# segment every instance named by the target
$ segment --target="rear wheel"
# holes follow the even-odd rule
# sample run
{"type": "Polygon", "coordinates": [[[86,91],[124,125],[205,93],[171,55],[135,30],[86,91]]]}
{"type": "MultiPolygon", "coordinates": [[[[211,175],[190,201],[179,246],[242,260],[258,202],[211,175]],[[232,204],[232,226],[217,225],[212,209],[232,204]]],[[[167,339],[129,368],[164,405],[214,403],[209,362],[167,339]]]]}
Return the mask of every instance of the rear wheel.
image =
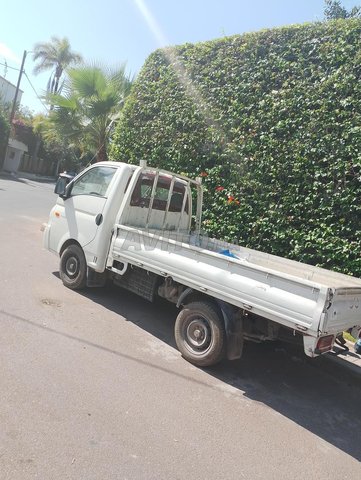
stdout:
{"type": "Polygon", "coordinates": [[[75,290],[84,288],[86,285],[86,281],[87,267],[85,257],[83,251],[81,247],[75,244],[74,244],[67,247],[63,252],[61,256],[60,263],[60,277],[64,285],[69,288],[75,290]]]}
{"type": "Polygon", "coordinates": [[[220,362],[223,359],[225,351],[225,340],[226,336],[223,321],[216,307],[209,302],[198,301],[186,305],[177,317],[175,325],[175,338],[177,346],[183,357],[191,363],[197,366],[204,367],[213,365],[220,362]]]}

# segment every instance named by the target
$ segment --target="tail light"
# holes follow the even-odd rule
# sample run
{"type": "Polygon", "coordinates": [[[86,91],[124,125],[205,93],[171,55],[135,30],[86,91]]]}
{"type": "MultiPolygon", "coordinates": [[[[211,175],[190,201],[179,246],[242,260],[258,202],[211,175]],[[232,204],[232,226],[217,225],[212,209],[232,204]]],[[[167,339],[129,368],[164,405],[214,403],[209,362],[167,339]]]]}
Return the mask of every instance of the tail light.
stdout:
{"type": "Polygon", "coordinates": [[[331,350],[333,346],[334,340],[334,335],[328,335],[319,338],[316,346],[315,353],[317,354],[321,354],[331,350]]]}

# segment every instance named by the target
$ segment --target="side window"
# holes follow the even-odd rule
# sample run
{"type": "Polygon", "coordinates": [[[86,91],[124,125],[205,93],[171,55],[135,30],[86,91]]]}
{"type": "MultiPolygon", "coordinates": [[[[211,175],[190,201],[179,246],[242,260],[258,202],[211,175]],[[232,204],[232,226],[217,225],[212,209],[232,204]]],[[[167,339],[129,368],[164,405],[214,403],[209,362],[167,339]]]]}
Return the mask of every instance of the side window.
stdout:
{"type": "Polygon", "coordinates": [[[74,183],[71,190],[71,196],[82,195],[91,195],[105,197],[110,183],[113,177],[116,170],[115,168],[103,166],[98,166],[100,167],[95,167],[85,173],[77,180],[74,183]]]}

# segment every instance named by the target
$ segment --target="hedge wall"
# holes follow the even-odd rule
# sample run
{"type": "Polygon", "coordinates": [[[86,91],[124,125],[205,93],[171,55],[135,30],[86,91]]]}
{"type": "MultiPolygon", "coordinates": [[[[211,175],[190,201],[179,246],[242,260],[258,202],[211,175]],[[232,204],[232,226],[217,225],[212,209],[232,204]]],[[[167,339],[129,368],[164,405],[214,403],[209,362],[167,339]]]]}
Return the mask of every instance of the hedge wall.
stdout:
{"type": "Polygon", "coordinates": [[[240,244],[279,255],[361,276],[361,33],[361,20],[354,19],[293,26],[230,37],[208,42],[158,50],[148,58],[134,86],[113,139],[112,156],[118,160],[138,163],[139,158],[147,159],[151,165],[185,173],[193,177],[202,174],[205,187],[204,227],[210,235],[232,241],[236,239],[240,244]]]}

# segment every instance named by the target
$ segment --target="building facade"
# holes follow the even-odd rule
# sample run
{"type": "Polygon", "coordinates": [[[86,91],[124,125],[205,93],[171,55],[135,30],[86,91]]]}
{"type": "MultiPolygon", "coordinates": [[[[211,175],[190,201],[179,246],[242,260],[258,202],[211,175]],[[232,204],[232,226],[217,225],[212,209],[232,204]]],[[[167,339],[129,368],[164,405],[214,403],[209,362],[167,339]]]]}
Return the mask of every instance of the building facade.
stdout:
{"type": "MultiPolygon", "coordinates": [[[[5,104],[12,104],[12,103],[14,99],[16,90],[16,86],[4,78],[5,77],[0,76],[0,101],[5,104]]],[[[20,104],[23,91],[19,89],[17,101],[20,104]]]]}

